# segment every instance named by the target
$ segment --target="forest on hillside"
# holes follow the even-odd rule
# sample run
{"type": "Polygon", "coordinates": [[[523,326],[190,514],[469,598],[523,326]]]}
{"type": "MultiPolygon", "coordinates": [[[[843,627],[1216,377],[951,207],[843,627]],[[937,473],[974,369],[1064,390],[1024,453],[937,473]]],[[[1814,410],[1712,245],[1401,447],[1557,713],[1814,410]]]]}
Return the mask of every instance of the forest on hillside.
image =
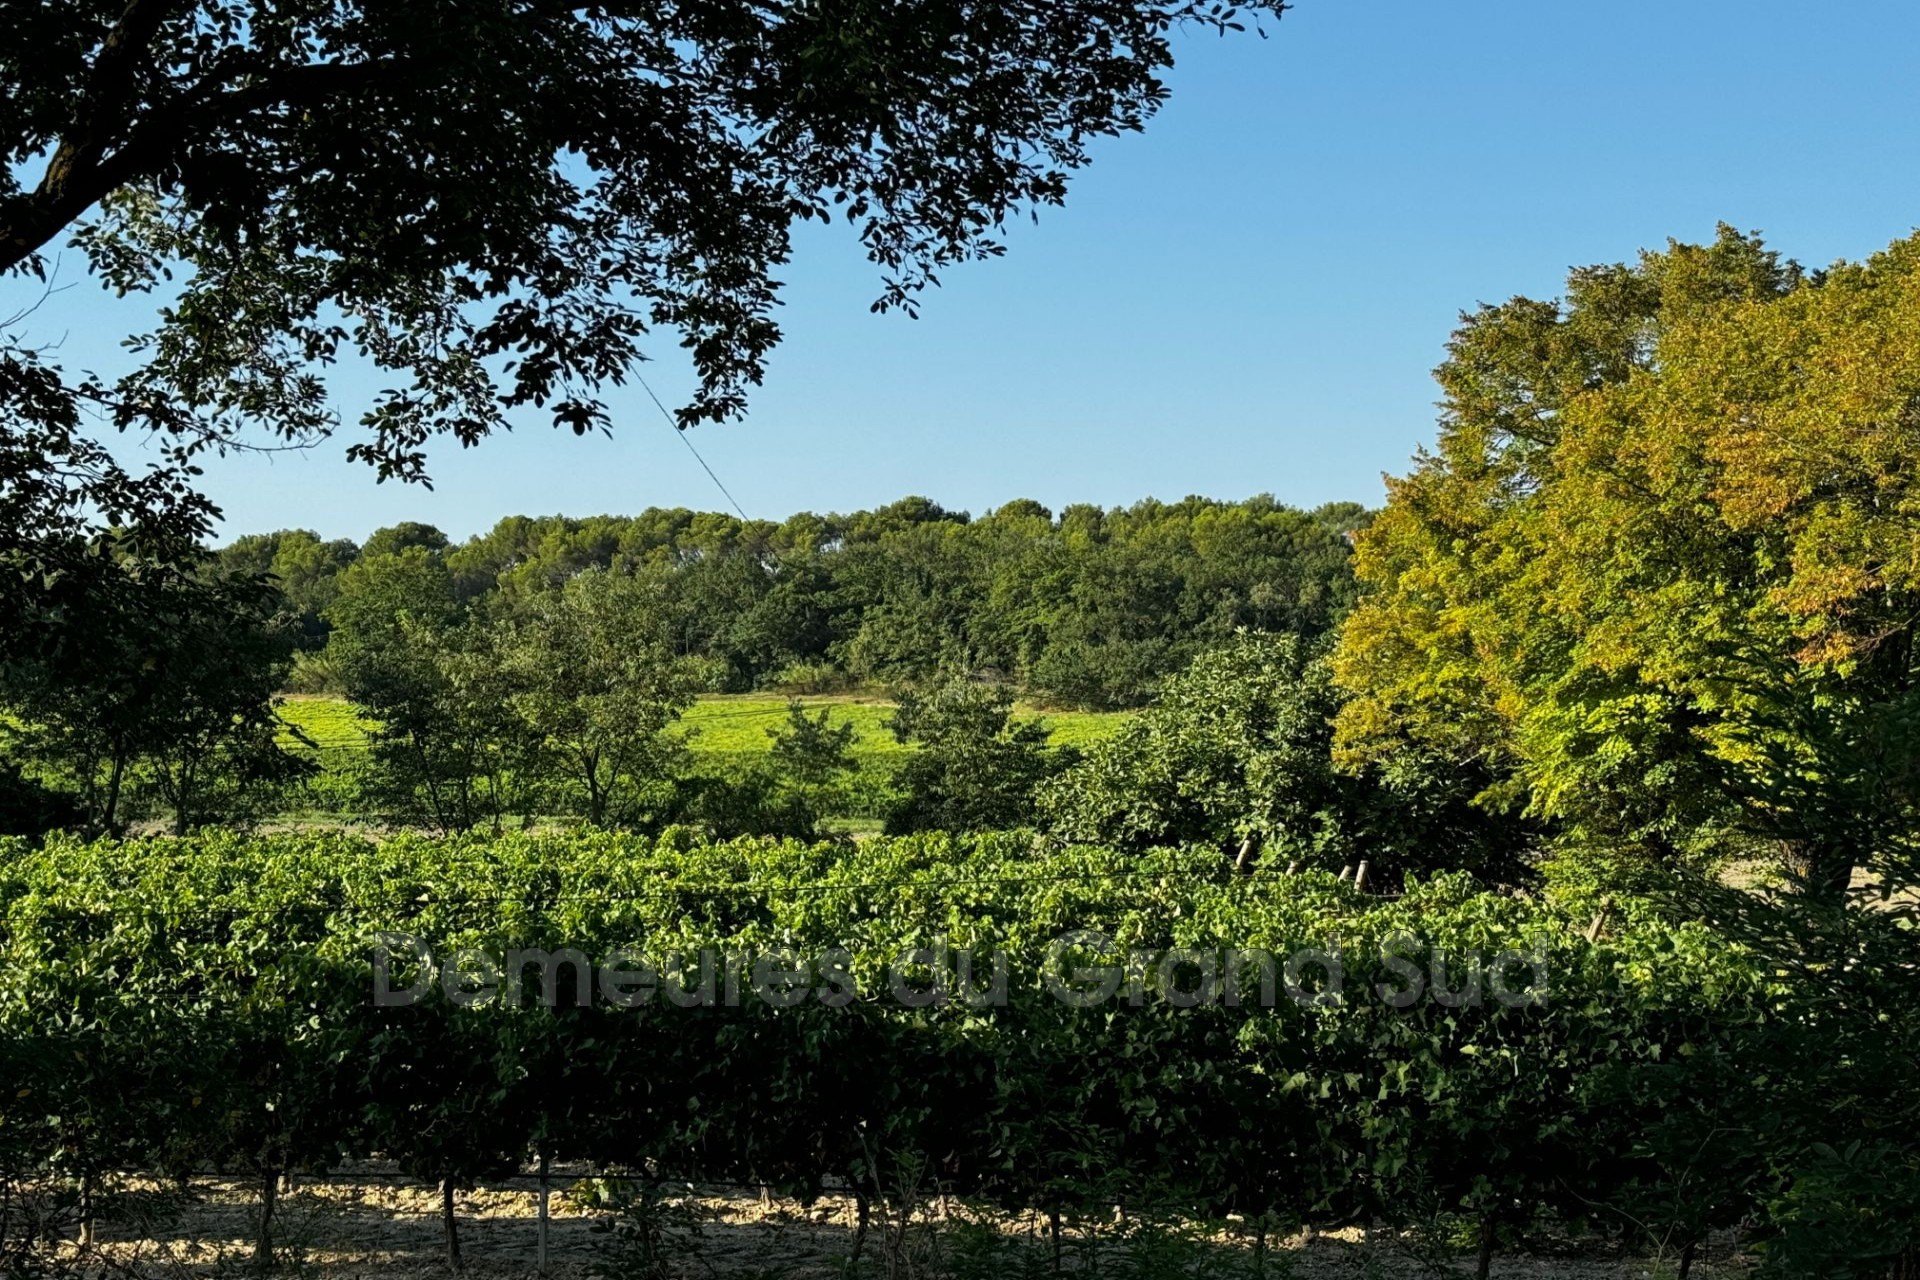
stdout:
{"type": "Polygon", "coordinates": [[[586,570],[609,571],[650,583],[661,634],[676,655],[702,661],[701,687],[726,694],[769,688],[806,692],[903,687],[954,669],[997,677],[1057,705],[1101,709],[1138,706],[1197,654],[1243,630],[1318,637],[1328,632],[1354,599],[1347,536],[1365,525],[1369,513],[1348,502],[1300,512],[1262,496],[1241,503],[1193,497],[1174,503],[1146,500],[1122,509],[1074,504],[1056,515],[1032,500],[1011,501],[976,519],[918,496],[846,515],[799,512],[778,523],[679,509],[586,518],[513,516],[457,546],[430,525],[404,524],[375,531],[361,546],[299,530],[242,536],[219,549],[219,571],[271,581],[278,595],[269,606],[292,617],[301,656],[291,687],[303,691],[342,691],[337,653],[330,662],[325,641],[338,624],[351,631],[370,608],[411,610],[415,615],[508,621],[586,570]]]}

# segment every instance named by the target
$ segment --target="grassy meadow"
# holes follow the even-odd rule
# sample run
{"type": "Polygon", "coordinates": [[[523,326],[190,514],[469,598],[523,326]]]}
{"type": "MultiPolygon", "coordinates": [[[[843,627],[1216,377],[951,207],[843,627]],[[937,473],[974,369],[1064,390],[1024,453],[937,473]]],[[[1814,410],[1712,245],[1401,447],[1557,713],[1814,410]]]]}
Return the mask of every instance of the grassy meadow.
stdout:
{"type": "MultiPolygon", "coordinates": [[[[698,700],[681,721],[698,756],[765,753],[771,746],[770,732],[785,722],[788,700],[783,695],[714,695],[698,700]]],[[[278,708],[281,719],[322,753],[364,750],[373,724],[345,699],[330,695],[288,695],[278,708]]],[[[863,758],[897,756],[914,748],[897,742],[887,726],[895,705],[883,698],[855,695],[805,696],[798,700],[810,708],[828,707],[832,724],[852,723],[856,730],[855,754],[863,758]]],[[[1055,746],[1084,746],[1115,732],[1132,712],[1043,711],[1023,703],[1016,712],[1021,718],[1040,718],[1052,728],[1050,743],[1055,746]]]]}

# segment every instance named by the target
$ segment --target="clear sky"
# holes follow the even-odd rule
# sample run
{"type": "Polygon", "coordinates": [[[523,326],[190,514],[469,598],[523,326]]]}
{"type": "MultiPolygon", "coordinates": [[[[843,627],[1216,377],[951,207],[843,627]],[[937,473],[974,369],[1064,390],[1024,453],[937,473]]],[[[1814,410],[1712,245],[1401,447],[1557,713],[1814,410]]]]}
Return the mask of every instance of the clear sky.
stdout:
{"type": "MultiPolygon", "coordinates": [[[[1920,225],[1920,6],[1897,0],[1613,0],[1302,0],[1264,39],[1192,36],[1180,45],[1171,103],[1145,134],[1104,143],[1062,208],[1013,231],[1007,257],[950,273],[916,321],[868,314],[878,277],[843,232],[811,228],[787,277],[784,342],[746,422],[696,429],[692,438],[750,516],[778,518],[798,509],[851,510],[915,493],[976,513],[1018,496],[1061,504],[1269,492],[1292,504],[1381,499],[1381,473],[1399,471],[1434,428],[1432,369],[1461,308],[1518,294],[1554,295],[1569,265],[1620,259],[1672,237],[1703,240],[1725,219],[1813,266],[1865,255],[1920,225]]],[[[214,461],[206,481],[235,533],[295,526],[353,538],[400,519],[425,519],[462,538],[509,514],[632,512],[653,504],[719,508],[724,501],[637,386],[615,394],[615,438],[579,440],[534,423],[469,452],[447,445],[434,454],[435,491],[384,484],[341,458],[351,431],[303,456],[214,461]]],[[[111,371],[115,336],[141,326],[144,315],[81,284],[35,316],[35,338],[61,336],[69,362],[111,371]]],[[[644,374],[670,405],[691,386],[671,341],[644,374]]],[[[366,388],[346,383],[341,408],[350,424],[366,388]]]]}

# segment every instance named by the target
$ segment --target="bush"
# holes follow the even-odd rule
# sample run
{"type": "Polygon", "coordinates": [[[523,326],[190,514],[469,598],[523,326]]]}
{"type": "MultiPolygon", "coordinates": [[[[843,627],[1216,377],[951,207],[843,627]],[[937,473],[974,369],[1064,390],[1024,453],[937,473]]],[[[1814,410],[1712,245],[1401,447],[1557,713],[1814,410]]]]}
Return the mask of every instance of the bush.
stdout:
{"type": "Polygon", "coordinates": [[[858,682],[850,673],[832,663],[824,661],[799,661],[788,664],[776,671],[763,682],[765,689],[795,695],[827,695],[851,692],[858,687],[858,682]]]}
{"type": "Polygon", "coordinates": [[[1006,690],[954,676],[924,693],[905,692],[891,726],[898,740],[921,746],[898,767],[895,784],[902,796],[886,818],[889,835],[932,830],[963,831],[1001,830],[1031,824],[1035,794],[1040,784],[1077,758],[1072,752],[1048,750],[1050,731],[1042,721],[1012,719],[1013,698],[1006,690]]]}
{"type": "Polygon", "coordinates": [[[819,815],[806,793],[786,783],[782,777],[759,760],[723,775],[697,774],[681,778],[677,784],[679,794],[672,811],[673,821],[694,826],[714,840],[729,840],[745,836],[764,836],[810,840],[816,838],[819,815]]]}
{"type": "Polygon", "coordinates": [[[37,836],[53,830],[81,828],[85,817],[75,797],[52,789],[37,780],[25,777],[17,765],[0,760],[0,836],[37,836]]]}
{"type": "Polygon", "coordinates": [[[1793,1173],[1791,1182],[1769,1209],[1773,1238],[1767,1243],[1761,1275],[1784,1277],[1817,1276],[1834,1280],[1878,1280],[1890,1274],[1905,1280],[1920,1250],[1920,1154],[1885,1142],[1854,1141],[1839,1149],[1827,1143],[1816,1143],[1793,1173]]]}
{"type": "Polygon", "coordinates": [[[299,650],[294,653],[290,671],[285,682],[285,693],[342,695],[347,689],[347,677],[339,657],[323,650],[299,650]]]}
{"type": "Polygon", "coordinates": [[[1342,702],[1324,660],[1296,636],[1249,636],[1204,655],[1167,684],[1160,699],[1040,792],[1042,823],[1063,838],[1141,850],[1163,844],[1204,843],[1281,868],[1291,864],[1335,870],[1367,861],[1374,881],[1392,886],[1406,873],[1464,868],[1492,883],[1516,883],[1529,877],[1525,862],[1534,834],[1526,823],[1475,803],[1493,779],[1481,768],[1410,753],[1355,774],[1339,770],[1333,757],[1331,723],[1342,702]]]}

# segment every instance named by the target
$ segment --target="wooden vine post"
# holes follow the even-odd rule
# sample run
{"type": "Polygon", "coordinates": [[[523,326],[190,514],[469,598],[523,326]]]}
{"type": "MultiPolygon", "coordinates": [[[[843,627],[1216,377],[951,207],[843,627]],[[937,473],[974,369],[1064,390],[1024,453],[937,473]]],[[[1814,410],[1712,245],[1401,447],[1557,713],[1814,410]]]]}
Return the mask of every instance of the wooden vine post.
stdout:
{"type": "Polygon", "coordinates": [[[542,1149],[539,1157],[538,1172],[539,1179],[537,1220],[537,1243],[536,1260],[538,1273],[546,1275],[549,1269],[550,1173],[550,1158],[548,1153],[542,1149]]]}
{"type": "Polygon", "coordinates": [[[455,1187],[453,1179],[449,1174],[441,1183],[441,1209],[444,1238],[449,1268],[456,1274],[463,1273],[464,1269],[459,1243],[455,1213],[455,1187]]]}

